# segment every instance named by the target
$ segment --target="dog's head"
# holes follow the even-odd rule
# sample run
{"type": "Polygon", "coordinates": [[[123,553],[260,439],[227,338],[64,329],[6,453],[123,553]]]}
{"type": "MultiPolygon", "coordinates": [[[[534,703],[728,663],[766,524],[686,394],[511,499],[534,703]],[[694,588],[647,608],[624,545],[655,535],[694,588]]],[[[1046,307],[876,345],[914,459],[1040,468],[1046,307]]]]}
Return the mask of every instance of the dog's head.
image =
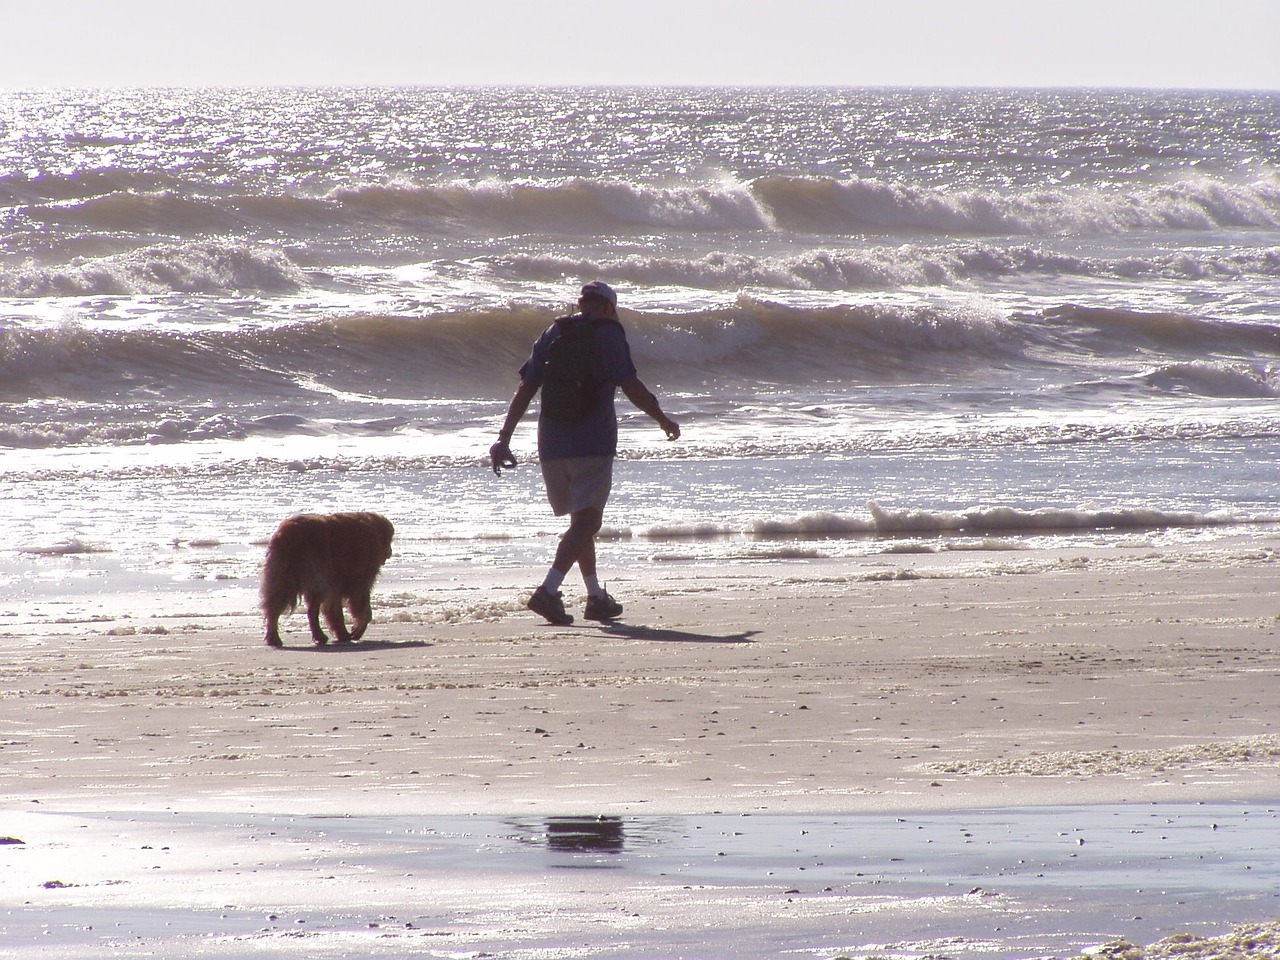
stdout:
{"type": "Polygon", "coordinates": [[[370,514],[372,528],[377,531],[382,547],[382,561],[384,562],[392,556],[392,548],[391,544],[394,536],[394,526],[387,518],[379,514],[370,514]]]}

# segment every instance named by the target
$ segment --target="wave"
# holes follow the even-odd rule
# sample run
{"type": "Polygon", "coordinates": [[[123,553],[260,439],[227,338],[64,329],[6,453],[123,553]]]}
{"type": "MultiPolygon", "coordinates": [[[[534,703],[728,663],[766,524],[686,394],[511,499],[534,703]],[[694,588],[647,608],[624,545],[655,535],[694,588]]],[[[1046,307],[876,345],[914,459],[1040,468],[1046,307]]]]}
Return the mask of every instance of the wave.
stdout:
{"type": "MultiPolygon", "coordinates": [[[[448,402],[451,430],[464,423],[473,404],[506,401],[530,346],[552,316],[544,307],[526,304],[442,313],[424,317],[358,314],[271,325],[87,323],[70,318],[51,324],[0,323],[0,446],[41,448],[86,443],[124,444],[236,438],[266,433],[394,432],[407,425],[401,413],[413,407],[424,417],[434,397],[448,402]],[[317,423],[317,402],[334,411],[335,423],[317,423]]],[[[882,305],[809,310],[742,298],[730,306],[687,314],[627,313],[623,315],[637,364],[668,388],[702,396],[721,382],[736,390],[774,392],[788,382],[810,389],[815,381],[889,381],[920,376],[922,370],[968,362],[989,365],[995,354],[1018,351],[1011,327],[990,318],[946,311],[882,305]]]]}
{"type": "Polygon", "coordinates": [[[335,190],[324,199],[346,212],[388,223],[419,220],[493,230],[555,229],[578,234],[586,223],[595,234],[601,229],[687,231],[782,230],[812,234],[917,233],[945,235],[1092,235],[1154,230],[1201,230],[1219,227],[1280,227],[1280,183],[1270,178],[1239,185],[1196,179],[1121,193],[1101,188],[1061,188],[1030,193],[916,187],[870,179],[776,176],[745,181],[729,178],[707,183],[665,185],[576,178],[543,182],[485,181],[419,185],[379,185],[335,190]]]}
{"type": "Polygon", "coordinates": [[[38,326],[0,324],[0,398],[13,403],[55,398],[85,403],[161,398],[178,404],[202,397],[206,404],[248,405],[289,399],[310,404],[321,394],[352,400],[367,396],[371,403],[406,394],[418,397],[465,397],[495,390],[509,393],[516,372],[535,336],[547,324],[547,313],[533,308],[468,311],[425,318],[357,314],[272,325],[89,325],[73,318],[38,326]]]}
{"type": "Polygon", "coordinates": [[[636,531],[636,536],[656,540],[676,540],[741,535],[757,538],[831,538],[875,536],[966,534],[1024,534],[1105,530],[1140,530],[1221,526],[1265,521],[1219,513],[1204,513],[1143,508],[1044,508],[1028,509],[1005,506],[976,507],[965,511],[922,510],[892,510],[870,501],[866,517],[821,511],[794,517],[760,519],[741,529],[720,524],[661,525],[636,531]]]}
{"type": "Polygon", "coordinates": [[[1021,509],[1010,507],[985,507],[962,511],[935,511],[889,510],[874,502],[867,504],[876,532],[917,534],[1068,531],[1218,526],[1251,521],[1221,513],[1207,514],[1183,511],[1167,511],[1151,508],[1076,509],[1058,508],[1021,509]]]}
{"type": "MultiPolygon", "coordinates": [[[[615,281],[643,287],[673,286],[731,292],[753,289],[828,291],[883,290],[923,286],[964,286],[972,282],[1031,276],[1078,276],[1087,278],[1217,280],[1251,277],[1280,277],[1280,247],[1221,254],[1156,254],[1149,257],[1097,258],[1054,253],[1026,245],[1003,247],[980,243],[959,243],[946,246],[895,245],[853,249],[814,249],[788,255],[762,256],[733,252],[717,252],[689,258],[660,254],[632,254],[616,257],[586,257],[544,253],[481,256],[474,261],[511,282],[559,283],[567,276],[607,276],[615,281]]],[[[97,257],[79,257],[64,266],[28,264],[0,268],[0,297],[121,296],[173,293],[289,295],[307,289],[314,281],[283,250],[260,243],[196,241],[191,243],[150,244],[134,250],[97,257]]]]}
{"type": "Polygon", "coordinates": [[[1036,315],[1014,315],[1013,322],[1028,325],[1027,332],[1032,337],[1045,337],[1101,355],[1118,352],[1130,354],[1136,349],[1171,351],[1190,356],[1211,354],[1280,355],[1280,324],[1231,322],[1178,313],[1063,304],[1036,315]]]}
{"type": "Polygon", "coordinates": [[[228,293],[293,294],[307,287],[307,279],[301,270],[281,251],[237,243],[199,243],[186,245],[160,244],[106,257],[81,259],[67,265],[56,267],[29,265],[0,270],[0,297],[41,297],[114,295],[119,296],[175,293],[223,294],[228,293]]]}
{"type": "Polygon", "coordinates": [[[1140,378],[1144,384],[1162,392],[1175,393],[1190,393],[1194,395],[1221,398],[1280,398],[1280,368],[1261,366],[1238,366],[1227,364],[1181,363],[1165,365],[1143,374],[1140,378]]]}
{"type": "Polygon", "coordinates": [[[968,533],[974,534],[1194,527],[1226,525],[1249,521],[1227,515],[1139,508],[1089,509],[1048,508],[1024,509],[1004,506],[980,507],[965,511],[916,510],[890,510],[875,502],[868,502],[869,518],[827,514],[813,514],[793,519],[758,521],[748,532],[758,536],[823,536],[968,533]]]}
{"type": "Polygon", "coordinates": [[[638,359],[660,364],[666,372],[693,371],[701,380],[728,377],[763,382],[812,383],[815,379],[874,380],[892,379],[911,368],[911,377],[935,365],[1019,355],[1021,349],[1016,330],[999,318],[960,306],[949,308],[879,304],[812,307],[792,306],[741,295],[731,305],[682,315],[642,314],[629,316],[632,346],[638,359]]]}
{"type": "Polygon", "coordinates": [[[78,538],[73,538],[52,543],[27,545],[16,548],[18,553],[36,556],[66,556],[109,552],[103,548],[92,545],[78,538]]]}
{"type": "Polygon", "coordinates": [[[1280,376],[1280,324],[1226,321],[1175,313],[1063,305],[1034,314],[998,316],[977,305],[959,303],[945,306],[886,304],[795,306],[740,294],[729,306],[682,315],[626,314],[636,357],[662,364],[665,370],[721,371],[730,376],[768,382],[805,383],[823,379],[860,382],[894,382],[941,371],[1068,362],[1091,368],[1098,359],[1131,359],[1137,354],[1157,354],[1166,361],[1144,381],[1152,389],[1167,390],[1174,381],[1224,396],[1271,397],[1280,376]]]}
{"type": "Polygon", "coordinates": [[[789,232],[811,235],[1064,236],[1280,226],[1280,180],[1270,176],[1239,184],[1204,178],[1118,190],[1103,185],[1015,191],[990,188],[924,187],[875,179],[772,175],[749,180],[728,177],[702,182],[650,183],[612,179],[396,181],[341,186],[319,195],[298,193],[211,195],[175,180],[154,189],[141,189],[138,176],[66,183],[66,196],[15,205],[8,214],[15,223],[145,234],[161,230],[181,235],[266,229],[295,235],[323,228],[389,231],[397,234],[478,237],[528,231],[573,236],[619,233],[736,231],[789,232]],[[94,186],[107,192],[83,197],[94,186]]]}
{"type": "Polygon", "coordinates": [[[91,230],[109,233],[123,232],[146,236],[162,233],[178,235],[194,235],[207,232],[226,233],[244,227],[244,219],[230,203],[191,195],[178,190],[134,191],[127,190],[76,201],[70,201],[22,209],[22,214],[40,229],[59,227],[70,231],[91,230]]]}
{"type": "Polygon", "coordinates": [[[486,228],[582,230],[582,225],[687,230],[761,228],[768,226],[768,218],[746,186],[738,183],[695,185],[653,185],[616,181],[574,178],[550,182],[510,182],[494,180],[421,185],[399,184],[339,188],[324,199],[349,211],[389,221],[409,215],[486,228]]]}
{"type": "Polygon", "coordinates": [[[729,178],[709,183],[653,185],[619,181],[578,179],[517,183],[497,181],[337,190],[326,199],[354,210],[377,213],[381,220],[407,214],[446,216],[454,221],[517,229],[556,226],[577,232],[585,222],[593,227],[659,229],[683,231],[756,229],[841,234],[877,232],[955,235],[1088,235],[1154,230],[1200,230],[1218,227],[1275,227],[1280,225],[1280,182],[1270,178],[1239,185],[1199,179],[1118,193],[1104,188],[1062,188],[1027,193],[918,187],[871,179],[774,176],[745,181],[729,178]]]}
{"type": "Polygon", "coordinates": [[[746,184],[667,185],[575,178],[547,182],[487,180],[426,183],[383,182],[337,187],[322,195],[282,193],[217,196],[195,193],[178,184],[162,189],[140,190],[132,187],[99,195],[18,206],[19,213],[34,224],[109,231],[197,233],[266,228],[295,233],[319,229],[356,227],[415,235],[445,233],[452,235],[485,237],[512,231],[579,233],[587,223],[591,229],[689,231],[770,228],[771,221],[746,184]]]}
{"type": "Polygon", "coordinates": [[[37,206],[87,200],[113,194],[146,193],[162,189],[163,178],[148,172],[106,168],[102,169],[80,170],[69,173],[16,174],[0,175],[0,204],[37,206]]]}
{"type": "Polygon", "coordinates": [[[816,178],[770,177],[754,182],[753,189],[777,223],[790,229],[812,231],[909,231],[933,234],[1018,235],[1090,235],[1156,230],[1201,230],[1219,227],[1274,227],[1280,224],[1280,183],[1270,178],[1238,185],[1203,178],[1121,192],[1096,187],[1064,188],[1026,192],[998,192],[987,189],[929,189],[868,179],[839,180],[816,178]]]}
{"type": "MultiPolygon", "coordinates": [[[[1175,315],[1066,306],[1040,314],[1002,318],[970,305],[937,306],[881,303],[800,307],[741,295],[729,304],[685,313],[622,311],[633,353],[642,369],[658,372],[667,387],[700,391],[715,383],[810,386],[816,382],[895,383],[929,374],[1068,360],[1088,367],[1099,357],[1132,357],[1137,349],[1159,354],[1161,363],[1136,381],[1157,392],[1190,391],[1214,396],[1267,397],[1277,396],[1277,364],[1260,358],[1280,358],[1280,326],[1221,322],[1175,315]]],[[[175,398],[235,396],[244,402],[294,398],[311,402],[319,394],[372,403],[422,397],[461,398],[507,394],[532,342],[552,317],[545,306],[524,303],[412,316],[358,313],[271,324],[116,323],[108,319],[93,325],[72,318],[53,323],[0,321],[0,397],[11,403],[51,397],[93,402],[137,396],[175,398]]],[[[204,274],[183,262],[202,289],[297,283],[300,276],[289,262],[243,250],[229,261],[211,256],[204,274]]],[[[156,262],[173,267],[163,254],[154,260],[127,260],[126,278],[146,278],[156,262]]]]}
{"type": "Polygon", "coordinates": [[[944,247],[907,245],[850,250],[816,249],[785,256],[762,256],[722,251],[688,259],[662,254],[631,254],[620,257],[574,257],[561,254],[525,254],[480,258],[496,269],[518,280],[553,282],[568,276],[608,276],[620,282],[646,286],[679,286],[710,290],[738,290],[755,287],[794,290],[841,291],[891,289],[912,286],[960,286],[970,282],[1028,275],[1062,275],[1098,278],[1228,279],[1251,276],[1280,277],[1280,247],[1226,254],[1157,254],[1150,257],[1099,258],[1050,253],[1031,246],[998,247],[980,243],[961,243],[944,247]]]}
{"type": "MultiPolygon", "coordinates": [[[[388,396],[408,391],[419,396],[476,396],[478,391],[507,391],[532,342],[550,320],[551,313],[532,304],[441,313],[425,317],[358,314],[267,326],[90,326],[72,319],[46,326],[0,325],[0,395],[14,401],[49,395],[82,398],[119,395],[123,384],[150,395],[188,396],[214,388],[221,395],[234,383],[239,391],[261,396],[331,392],[388,396]]],[[[724,377],[764,382],[811,382],[816,377],[884,377],[909,366],[915,374],[926,362],[949,363],[966,356],[988,360],[994,352],[1018,350],[1012,326],[992,318],[954,310],[882,305],[800,308],[743,297],[731,305],[680,315],[629,312],[624,315],[636,361],[658,366],[685,382],[702,383],[724,377]]]]}
{"type": "MultiPolygon", "coordinates": [[[[20,423],[0,425],[0,448],[25,449],[43,449],[82,445],[117,447],[176,444],[189,442],[243,440],[250,437],[305,437],[368,436],[388,435],[412,422],[403,416],[377,419],[324,419],[293,414],[267,414],[255,416],[245,410],[235,414],[187,412],[170,403],[157,408],[133,403],[127,410],[99,411],[78,410],[78,419],[60,421],[54,417],[40,421],[36,412],[20,423]]],[[[222,405],[225,401],[213,400],[211,406],[222,405]]]]}

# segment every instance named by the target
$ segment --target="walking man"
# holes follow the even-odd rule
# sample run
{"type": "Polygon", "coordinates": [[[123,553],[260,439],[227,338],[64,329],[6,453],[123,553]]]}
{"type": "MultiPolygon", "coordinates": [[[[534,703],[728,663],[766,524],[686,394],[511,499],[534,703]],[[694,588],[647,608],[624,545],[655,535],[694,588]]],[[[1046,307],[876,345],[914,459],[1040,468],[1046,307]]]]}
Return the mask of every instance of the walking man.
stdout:
{"type": "Polygon", "coordinates": [[[637,375],[622,326],[618,320],[614,289],[597,280],[582,287],[576,314],[559,318],[535,341],[530,358],[519,370],[521,381],[512,398],[497,442],[489,449],[494,474],[517,465],[509,446],[513,432],[540,388],[542,393],[538,424],[538,452],[548,500],[556,516],[569,515],[570,520],[545,579],[528,601],[528,607],[554,625],[568,625],[574,621],[565,609],[560,588],[565,576],[576,561],[588,594],[583,617],[604,622],[621,616],[622,608],[598,582],[595,541],[611,489],[613,464],[617,448],[617,417],[614,405],[615,390],[620,388],[631,403],[658,423],[671,441],[680,438],[680,426],[664,414],[658,400],[637,375]]]}

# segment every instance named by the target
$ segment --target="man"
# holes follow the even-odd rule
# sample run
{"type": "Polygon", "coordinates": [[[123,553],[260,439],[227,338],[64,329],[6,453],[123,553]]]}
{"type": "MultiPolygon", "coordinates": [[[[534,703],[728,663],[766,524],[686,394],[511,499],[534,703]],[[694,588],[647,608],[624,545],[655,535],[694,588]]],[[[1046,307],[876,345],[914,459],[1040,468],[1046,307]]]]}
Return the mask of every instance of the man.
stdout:
{"type": "Polygon", "coordinates": [[[600,585],[597,575],[595,541],[611,489],[613,464],[617,446],[617,418],[614,406],[615,389],[619,388],[636,407],[656,421],[671,441],[680,438],[680,426],[664,414],[656,397],[637,376],[623,329],[617,318],[615,291],[606,284],[597,280],[582,287],[576,315],[558,318],[535,342],[530,358],[519,370],[521,381],[511,401],[497,442],[489,450],[494,473],[517,465],[508,443],[538,389],[544,389],[538,423],[539,456],[548,500],[556,516],[569,515],[570,521],[545,579],[529,599],[527,607],[555,625],[570,625],[574,618],[565,611],[560,588],[564,577],[577,562],[588,595],[583,617],[604,622],[621,616],[622,608],[600,585]],[[587,372],[572,390],[565,386],[565,369],[576,365],[587,372]]]}

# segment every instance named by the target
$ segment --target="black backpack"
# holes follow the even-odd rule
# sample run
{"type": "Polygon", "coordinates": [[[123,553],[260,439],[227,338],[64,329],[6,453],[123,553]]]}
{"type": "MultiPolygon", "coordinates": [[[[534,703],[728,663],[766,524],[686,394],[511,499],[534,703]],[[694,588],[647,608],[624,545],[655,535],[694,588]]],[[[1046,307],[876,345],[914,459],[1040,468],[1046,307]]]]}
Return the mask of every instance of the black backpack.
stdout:
{"type": "Polygon", "coordinates": [[[597,326],[604,323],[620,324],[614,320],[597,320],[575,316],[556,320],[562,331],[548,346],[548,356],[543,368],[542,413],[552,419],[567,422],[580,421],[590,415],[599,405],[602,381],[599,368],[596,339],[597,326]]]}

